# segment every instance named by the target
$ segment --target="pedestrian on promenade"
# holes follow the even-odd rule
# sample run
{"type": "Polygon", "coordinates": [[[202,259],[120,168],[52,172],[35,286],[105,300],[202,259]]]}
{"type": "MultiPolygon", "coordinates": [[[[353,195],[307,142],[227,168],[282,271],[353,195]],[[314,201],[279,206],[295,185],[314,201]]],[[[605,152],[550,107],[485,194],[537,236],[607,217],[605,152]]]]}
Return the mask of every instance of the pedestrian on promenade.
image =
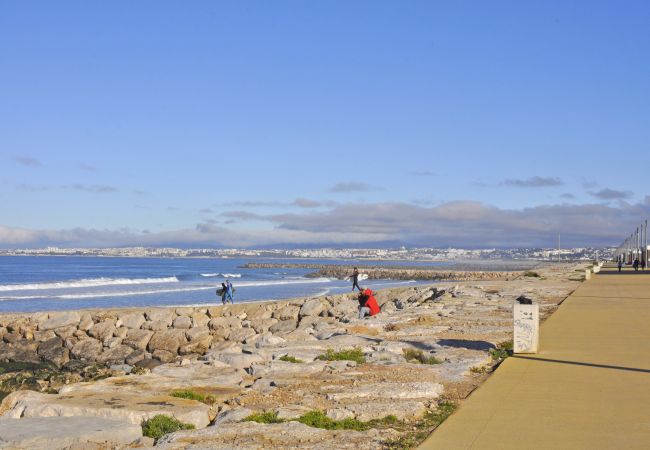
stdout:
{"type": "Polygon", "coordinates": [[[361,288],[358,283],[359,272],[357,267],[354,267],[354,268],[353,272],[351,276],[353,283],[352,287],[352,291],[354,291],[355,287],[361,292],[362,289],[361,288]]]}
{"type": "Polygon", "coordinates": [[[227,299],[229,299],[231,304],[234,304],[233,299],[233,297],[234,289],[232,284],[227,278],[226,283],[226,288],[227,299]]]}
{"type": "Polygon", "coordinates": [[[635,271],[638,271],[639,267],[639,260],[640,259],[636,258],[633,263],[633,267],[635,271]]]}
{"type": "Polygon", "coordinates": [[[618,262],[618,271],[621,272],[622,270],[622,261],[619,257],[618,262]]]}
{"type": "Polygon", "coordinates": [[[641,270],[645,272],[646,264],[645,258],[642,258],[641,263],[641,270]]]}

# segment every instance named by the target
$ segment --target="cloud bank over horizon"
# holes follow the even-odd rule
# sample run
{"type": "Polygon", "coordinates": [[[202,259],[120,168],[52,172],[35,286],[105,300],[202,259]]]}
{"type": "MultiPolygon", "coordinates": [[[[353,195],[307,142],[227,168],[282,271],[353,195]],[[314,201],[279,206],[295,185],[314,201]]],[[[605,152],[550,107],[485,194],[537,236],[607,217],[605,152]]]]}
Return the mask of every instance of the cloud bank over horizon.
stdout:
{"type": "Polygon", "coordinates": [[[491,247],[553,247],[560,232],[565,246],[614,246],[650,212],[650,196],[643,201],[634,204],[620,201],[615,204],[604,203],[543,205],[520,209],[505,209],[475,201],[459,200],[428,207],[399,202],[339,204],[328,210],[265,215],[246,211],[224,211],[221,216],[231,220],[202,219],[192,228],[153,232],[129,228],[111,229],[79,228],[65,229],[30,229],[0,225],[0,248],[56,246],[71,247],[164,246],[195,247],[344,246],[390,246],[399,245],[437,247],[451,246],[472,248],[491,247]],[[250,220],[268,225],[262,228],[249,225],[250,220]]]}

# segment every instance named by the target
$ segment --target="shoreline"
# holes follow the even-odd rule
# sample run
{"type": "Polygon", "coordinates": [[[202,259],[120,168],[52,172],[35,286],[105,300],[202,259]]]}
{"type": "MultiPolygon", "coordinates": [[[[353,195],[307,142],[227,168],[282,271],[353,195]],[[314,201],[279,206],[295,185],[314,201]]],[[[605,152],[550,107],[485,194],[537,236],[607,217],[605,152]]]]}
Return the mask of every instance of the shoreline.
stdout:
{"type": "MultiPolygon", "coordinates": [[[[383,312],[369,319],[358,320],[355,293],[198,308],[136,308],[55,313],[12,314],[13,323],[7,323],[8,315],[0,315],[1,355],[8,355],[6,349],[22,346],[23,356],[57,359],[62,367],[79,365],[72,360],[91,366],[108,365],[97,375],[85,376],[62,385],[54,375],[9,394],[0,407],[1,419],[12,417],[26,424],[55,410],[60,416],[113,417],[137,425],[156,414],[167,414],[199,428],[170,434],[156,444],[172,450],[195,445],[205,448],[340,448],[340,444],[359,449],[414,447],[437,426],[441,411],[450,411],[486,379],[508,353],[501,345],[512,338],[512,306],[516,297],[525,294],[539,304],[542,319],[547,318],[580,282],[580,267],[566,264],[539,268],[539,277],[522,277],[515,280],[490,280],[440,283],[378,290],[376,296],[383,312]],[[300,418],[311,411],[334,421],[346,419],[356,423],[360,431],[324,430],[300,418]],[[208,403],[176,398],[170,394],[179,390],[212,397],[208,403]],[[257,413],[273,414],[277,423],[259,423],[248,418],[257,413]],[[357,360],[328,360],[329,352],[357,360]],[[28,337],[45,340],[30,343],[28,337]]],[[[36,372],[28,372],[12,379],[34,379],[36,372]]],[[[0,375],[0,391],[10,374],[0,375]]],[[[34,422],[33,434],[46,433],[34,422]]]]}

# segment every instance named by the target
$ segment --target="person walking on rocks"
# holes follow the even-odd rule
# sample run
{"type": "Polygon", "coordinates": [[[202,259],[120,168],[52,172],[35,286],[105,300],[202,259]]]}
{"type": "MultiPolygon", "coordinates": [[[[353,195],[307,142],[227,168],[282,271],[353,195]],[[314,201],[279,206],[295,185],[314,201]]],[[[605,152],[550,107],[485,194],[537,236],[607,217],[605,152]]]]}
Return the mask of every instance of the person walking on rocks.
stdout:
{"type": "Polygon", "coordinates": [[[358,283],[359,272],[357,267],[354,267],[354,268],[353,272],[351,276],[353,283],[352,287],[352,291],[354,291],[355,287],[361,292],[362,290],[358,283]]]}
{"type": "Polygon", "coordinates": [[[360,291],[358,296],[359,306],[359,319],[362,319],[367,316],[373,316],[379,313],[380,309],[374,296],[374,293],[368,288],[364,289],[360,288],[360,291]]]}

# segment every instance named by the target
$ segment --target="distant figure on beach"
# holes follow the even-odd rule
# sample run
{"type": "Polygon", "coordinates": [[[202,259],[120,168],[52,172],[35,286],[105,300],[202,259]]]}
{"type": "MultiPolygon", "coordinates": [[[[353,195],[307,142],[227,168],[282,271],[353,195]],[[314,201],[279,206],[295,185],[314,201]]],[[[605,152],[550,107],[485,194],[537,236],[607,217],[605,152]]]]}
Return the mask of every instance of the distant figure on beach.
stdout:
{"type": "Polygon", "coordinates": [[[221,291],[221,296],[222,304],[226,305],[226,301],[227,287],[224,281],[221,284],[221,288],[220,293],[221,291]]]}
{"type": "Polygon", "coordinates": [[[358,295],[359,307],[359,319],[362,319],[367,316],[373,316],[379,313],[380,309],[374,296],[372,290],[359,288],[360,290],[358,295]]]}
{"type": "Polygon", "coordinates": [[[357,267],[354,267],[354,268],[353,272],[351,276],[353,283],[352,287],[352,291],[354,291],[355,287],[361,292],[362,289],[361,288],[358,283],[359,272],[357,267]]]}
{"type": "Polygon", "coordinates": [[[231,304],[234,304],[233,299],[233,291],[234,289],[232,284],[227,278],[226,283],[226,291],[227,299],[229,299],[231,304]]]}
{"type": "Polygon", "coordinates": [[[618,271],[621,272],[622,270],[622,261],[619,257],[618,264],[618,271]]]}
{"type": "Polygon", "coordinates": [[[641,270],[644,271],[645,271],[646,263],[645,258],[642,258],[641,263],[641,270]]]}
{"type": "Polygon", "coordinates": [[[633,267],[635,271],[638,271],[639,265],[639,260],[640,259],[636,258],[633,263],[633,267]]]}

